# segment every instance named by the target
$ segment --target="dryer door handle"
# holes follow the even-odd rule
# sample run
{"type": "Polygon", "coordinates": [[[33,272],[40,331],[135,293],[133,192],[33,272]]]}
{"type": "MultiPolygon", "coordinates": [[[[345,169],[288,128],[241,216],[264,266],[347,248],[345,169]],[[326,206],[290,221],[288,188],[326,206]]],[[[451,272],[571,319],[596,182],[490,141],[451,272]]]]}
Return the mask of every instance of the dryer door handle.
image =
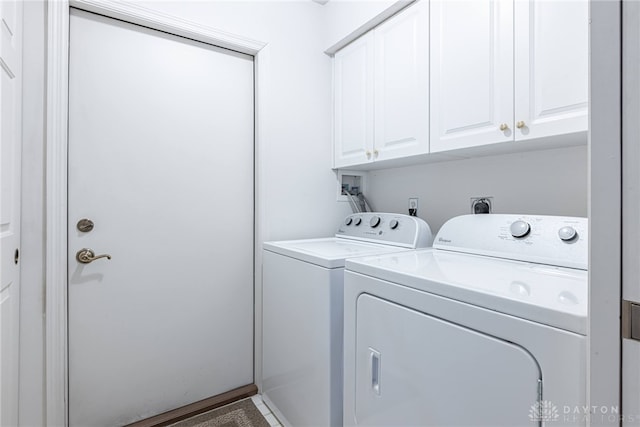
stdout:
{"type": "Polygon", "coordinates": [[[370,354],[371,380],[371,387],[373,391],[376,395],[380,395],[380,385],[381,363],[381,354],[376,350],[372,348],[369,348],[370,354]]]}

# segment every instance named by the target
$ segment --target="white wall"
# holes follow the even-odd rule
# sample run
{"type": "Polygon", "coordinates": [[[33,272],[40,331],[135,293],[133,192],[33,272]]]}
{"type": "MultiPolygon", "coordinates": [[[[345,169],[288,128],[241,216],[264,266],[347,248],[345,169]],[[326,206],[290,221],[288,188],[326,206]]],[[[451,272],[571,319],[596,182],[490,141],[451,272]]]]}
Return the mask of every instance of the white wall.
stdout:
{"type": "Polygon", "coordinates": [[[418,216],[426,220],[435,233],[447,219],[458,215],[470,213],[470,198],[477,196],[493,196],[493,212],[498,213],[513,213],[579,216],[586,217],[588,200],[587,183],[587,145],[575,147],[490,156],[375,171],[370,172],[368,184],[368,197],[376,210],[383,211],[407,213],[409,197],[419,197],[418,216]]]}
{"type": "Polygon", "coordinates": [[[324,7],[325,37],[325,45],[323,50],[337,43],[346,37],[355,30],[365,24],[397,2],[397,0],[330,0],[324,7]]]}

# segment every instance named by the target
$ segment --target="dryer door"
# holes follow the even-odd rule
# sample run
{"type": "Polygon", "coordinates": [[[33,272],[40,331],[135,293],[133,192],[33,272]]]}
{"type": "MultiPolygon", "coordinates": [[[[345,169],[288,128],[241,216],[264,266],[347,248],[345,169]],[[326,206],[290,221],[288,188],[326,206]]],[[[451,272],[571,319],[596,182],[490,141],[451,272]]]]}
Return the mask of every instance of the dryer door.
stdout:
{"type": "Polygon", "coordinates": [[[496,426],[538,425],[536,407],[541,372],[537,361],[522,347],[363,293],[357,300],[357,319],[355,412],[358,425],[467,426],[496,426]]]}

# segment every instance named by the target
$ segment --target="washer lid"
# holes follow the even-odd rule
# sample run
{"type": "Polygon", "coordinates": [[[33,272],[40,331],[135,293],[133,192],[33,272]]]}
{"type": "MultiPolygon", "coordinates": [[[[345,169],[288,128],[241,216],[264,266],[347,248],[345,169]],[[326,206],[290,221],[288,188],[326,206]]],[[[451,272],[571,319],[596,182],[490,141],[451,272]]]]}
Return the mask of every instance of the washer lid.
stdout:
{"type": "Polygon", "coordinates": [[[353,271],[485,308],[585,335],[587,327],[588,271],[545,265],[432,249],[367,257],[346,261],[346,269],[353,271]]]}
{"type": "Polygon", "coordinates": [[[407,251],[407,249],[400,247],[378,244],[357,241],[333,237],[327,238],[270,242],[265,242],[263,246],[264,250],[273,252],[318,265],[327,268],[339,268],[344,267],[346,258],[383,254],[394,252],[407,251]]]}

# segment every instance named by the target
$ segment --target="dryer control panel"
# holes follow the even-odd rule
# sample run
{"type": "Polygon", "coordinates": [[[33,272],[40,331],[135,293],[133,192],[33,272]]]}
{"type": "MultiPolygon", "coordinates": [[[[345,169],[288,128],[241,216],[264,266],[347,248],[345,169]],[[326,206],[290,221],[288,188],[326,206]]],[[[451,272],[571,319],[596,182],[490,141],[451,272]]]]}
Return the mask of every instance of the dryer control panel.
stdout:
{"type": "Polygon", "coordinates": [[[453,218],[446,222],[439,231],[434,241],[434,248],[496,257],[585,270],[588,270],[588,218],[535,215],[519,215],[487,214],[485,215],[465,215],[453,218]]]}
{"type": "Polygon", "coordinates": [[[347,216],[336,232],[336,237],[348,239],[372,242],[409,248],[418,248],[431,247],[433,240],[433,236],[429,225],[423,220],[419,218],[402,214],[388,213],[359,213],[347,216]]]}

